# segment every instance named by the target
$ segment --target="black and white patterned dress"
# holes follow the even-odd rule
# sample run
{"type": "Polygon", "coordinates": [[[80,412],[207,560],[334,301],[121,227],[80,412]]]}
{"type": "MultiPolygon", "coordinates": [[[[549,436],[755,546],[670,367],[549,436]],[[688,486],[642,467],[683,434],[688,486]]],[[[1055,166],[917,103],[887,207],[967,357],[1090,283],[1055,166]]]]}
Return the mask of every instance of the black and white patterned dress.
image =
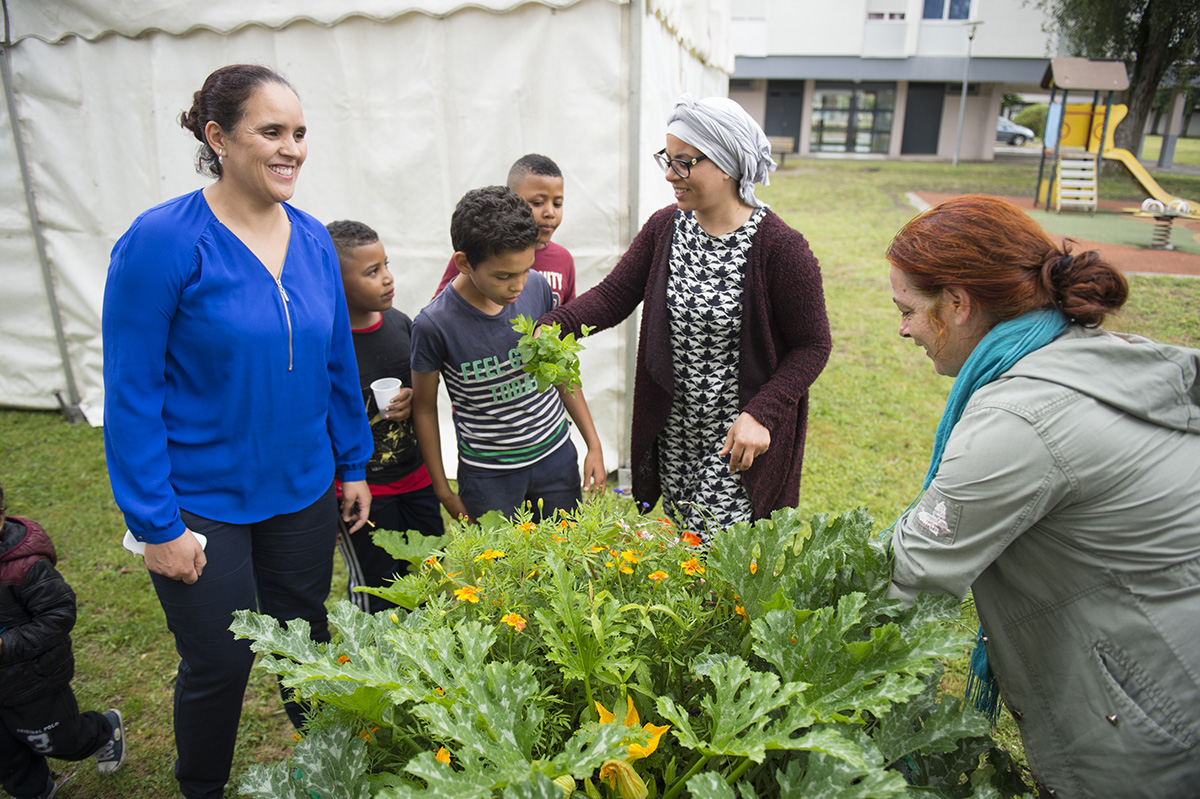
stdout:
{"type": "Polygon", "coordinates": [[[671,253],[667,294],[675,384],[673,404],[665,426],[659,437],[659,462],[664,506],[680,526],[707,539],[709,526],[723,527],[752,517],[752,507],[739,473],[729,474],[729,455],[719,456],[727,434],[738,415],[738,370],[745,259],[765,210],[757,207],[743,226],[724,236],[711,236],[702,229],[690,212],[677,211],[671,253]]]}

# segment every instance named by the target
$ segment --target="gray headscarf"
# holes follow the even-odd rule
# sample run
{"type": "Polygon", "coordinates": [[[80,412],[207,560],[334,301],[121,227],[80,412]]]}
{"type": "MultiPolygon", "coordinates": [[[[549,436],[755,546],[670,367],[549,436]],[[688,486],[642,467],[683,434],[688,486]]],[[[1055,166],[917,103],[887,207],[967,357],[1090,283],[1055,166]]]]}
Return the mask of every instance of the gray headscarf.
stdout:
{"type": "Polygon", "coordinates": [[[682,94],[668,118],[667,133],[700,150],[724,172],[739,182],[739,192],[742,200],[753,207],[768,207],[754,196],[754,183],[769,184],[769,172],[775,170],[777,165],[770,156],[770,145],[761,127],[737,102],[725,97],[711,97],[696,101],[690,94],[682,94]]]}

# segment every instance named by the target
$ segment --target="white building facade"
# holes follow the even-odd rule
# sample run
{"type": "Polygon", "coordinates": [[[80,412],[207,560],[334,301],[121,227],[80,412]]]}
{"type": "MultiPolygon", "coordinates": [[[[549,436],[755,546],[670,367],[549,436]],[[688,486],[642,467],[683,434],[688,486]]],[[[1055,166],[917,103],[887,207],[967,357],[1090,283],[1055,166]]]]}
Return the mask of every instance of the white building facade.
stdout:
{"type": "Polygon", "coordinates": [[[1056,54],[1058,40],[1046,29],[1046,15],[1034,5],[1015,0],[732,0],[732,33],[736,64],[728,94],[755,116],[770,137],[793,137],[793,151],[803,155],[836,154],[916,155],[990,161],[994,156],[996,120],[1004,93],[1040,92],[1039,85],[1051,56],[1056,54]],[[964,81],[967,86],[965,106],[961,103],[964,81]]]}

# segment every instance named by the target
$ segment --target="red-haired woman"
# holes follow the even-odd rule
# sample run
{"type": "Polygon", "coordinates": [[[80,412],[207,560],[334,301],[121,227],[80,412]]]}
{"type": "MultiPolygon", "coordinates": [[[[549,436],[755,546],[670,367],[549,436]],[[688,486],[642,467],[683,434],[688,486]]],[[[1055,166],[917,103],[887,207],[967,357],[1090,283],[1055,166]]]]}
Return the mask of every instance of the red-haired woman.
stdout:
{"type": "MultiPolygon", "coordinates": [[[[939,373],[956,379],[936,436],[923,496],[901,519],[891,542],[895,556],[892,595],[910,601],[919,591],[963,595],[971,588],[982,625],[981,642],[1005,703],[1018,723],[1035,777],[1055,797],[1194,797],[1200,780],[1200,436],[1200,352],[1100,330],[1102,319],[1122,306],[1129,290],[1123,277],[1093,252],[1073,253],[1058,246],[1022,211],[993,197],[963,196],[942,204],[911,221],[897,234],[888,252],[895,303],[902,314],[899,333],[924,348],[939,373]]],[[[989,668],[972,669],[988,696],[989,668]]]]}

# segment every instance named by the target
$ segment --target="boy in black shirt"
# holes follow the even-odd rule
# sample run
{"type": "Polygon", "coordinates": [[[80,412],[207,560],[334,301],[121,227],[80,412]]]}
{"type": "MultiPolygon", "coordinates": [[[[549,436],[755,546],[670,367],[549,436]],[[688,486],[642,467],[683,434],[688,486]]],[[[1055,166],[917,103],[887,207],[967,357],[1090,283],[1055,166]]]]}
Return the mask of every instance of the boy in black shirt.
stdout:
{"type": "MultiPolygon", "coordinates": [[[[385,251],[376,232],[362,223],[344,220],[327,225],[338,254],[364,401],[374,436],[375,451],[367,467],[367,480],[373,496],[369,519],[376,528],[401,531],[416,530],[425,535],[443,535],[444,529],[440,503],[434,492],[419,450],[411,417],[410,318],[392,307],[395,288],[385,251]],[[388,406],[379,409],[370,386],[376,379],[399,378],[401,387],[388,406]]],[[[383,586],[386,579],[405,572],[408,564],[394,559],[372,541],[369,534],[361,530],[353,535],[342,535],[339,545],[350,575],[350,600],[369,613],[392,607],[386,600],[353,590],[355,586],[383,586]]]]}

